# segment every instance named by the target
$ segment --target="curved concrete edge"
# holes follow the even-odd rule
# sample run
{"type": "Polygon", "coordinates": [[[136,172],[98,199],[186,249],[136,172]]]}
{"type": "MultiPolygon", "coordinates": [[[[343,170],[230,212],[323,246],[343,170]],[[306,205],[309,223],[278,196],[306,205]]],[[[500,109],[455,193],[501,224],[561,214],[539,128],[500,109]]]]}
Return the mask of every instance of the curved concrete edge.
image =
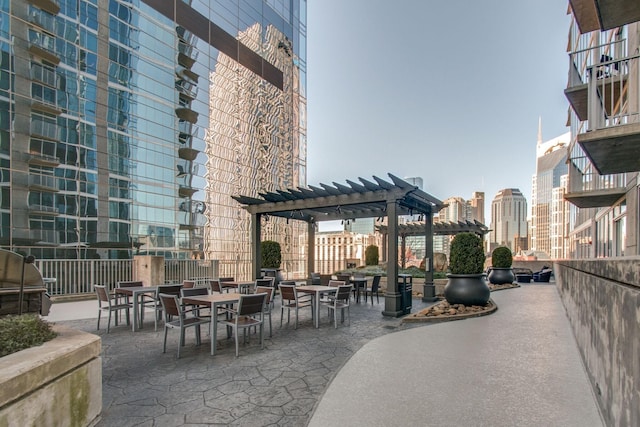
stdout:
{"type": "Polygon", "coordinates": [[[101,340],[98,336],[85,332],[54,324],[53,329],[59,336],[39,346],[23,350],[0,358],[0,408],[26,395],[59,377],[90,361],[99,357],[101,350],[101,340]]]}

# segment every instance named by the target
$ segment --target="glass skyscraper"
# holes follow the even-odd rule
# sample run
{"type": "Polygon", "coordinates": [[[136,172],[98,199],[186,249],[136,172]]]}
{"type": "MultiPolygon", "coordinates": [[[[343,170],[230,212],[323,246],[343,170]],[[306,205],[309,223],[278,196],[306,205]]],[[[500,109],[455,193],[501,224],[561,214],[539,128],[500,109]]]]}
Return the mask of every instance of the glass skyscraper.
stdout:
{"type": "MultiPolygon", "coordinates": [[[[249,256],[249,217],[231,197],[306,185],[306,0],[0,0],[0,82],[1,246],[46,258],[127,258],[137,253],[159,254],[167,257],[247,260],[249,256]]],[[[297,253],[298,235],[283,221],[271,221],[264,233],[280,237],[287,253],[297,253]]]]}

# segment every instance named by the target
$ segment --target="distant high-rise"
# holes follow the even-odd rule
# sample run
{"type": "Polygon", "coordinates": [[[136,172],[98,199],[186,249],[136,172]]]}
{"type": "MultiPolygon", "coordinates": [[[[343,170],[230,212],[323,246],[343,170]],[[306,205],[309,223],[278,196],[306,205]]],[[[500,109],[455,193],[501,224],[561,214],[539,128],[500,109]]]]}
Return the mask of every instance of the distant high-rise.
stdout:
{"type": "Polygon", "coordinates": [[[514,242],[516,238],[521,238],[527,235],[527,203],[525,198],[519,189],[509,188],[500,190],[494,198],[491,207],[491,231],[489,235],[489,249],[491,250],[498,246],[508,246],[512,251],[516,250],[514,242]]]}
{"type": "Polygon", "coordinates": [[[567,182],[568,166],[566,162],[566,149],[570,141],[570,132],[545,142],[541,141],[541,131],[539,131],[537,146],[537,152],[536,173],[532,179],[531,239],[531,250],[538,252],[543,252],[553,259],[565,258],[567,249],[567,240],[569,221],[569,203],[564,200],[567,182]]]}

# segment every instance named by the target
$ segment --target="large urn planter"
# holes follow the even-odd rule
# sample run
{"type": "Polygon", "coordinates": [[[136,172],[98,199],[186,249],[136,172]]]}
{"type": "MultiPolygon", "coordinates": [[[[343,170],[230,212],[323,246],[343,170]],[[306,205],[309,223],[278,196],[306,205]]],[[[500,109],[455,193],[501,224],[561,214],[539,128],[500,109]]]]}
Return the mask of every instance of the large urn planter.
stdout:
{"type": "Polygon", "coordinates": [[[512,268],[501,268],[493,267],[488,275],[488,279],[491,284],[498,285],[509,284],[513,283],[516,279],[512,268]]]}
{"type": "Polygon", "coordinates": [[[444,295],[447,301],[451,304],[477,305],[482,306],[486,305],[490,297],[490,290],[485,280],[483,274],[447,274],[448,282],[444,289],[444,295]]]}

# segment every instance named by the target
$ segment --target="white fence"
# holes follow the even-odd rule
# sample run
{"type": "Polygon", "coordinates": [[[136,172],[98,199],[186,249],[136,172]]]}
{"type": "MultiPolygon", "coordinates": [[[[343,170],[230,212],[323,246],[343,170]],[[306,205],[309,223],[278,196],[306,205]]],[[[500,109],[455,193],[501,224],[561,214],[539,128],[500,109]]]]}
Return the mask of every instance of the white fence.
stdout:
{"type": "MultiPolygon", "coordinates": [[[[36,265],[44,278],[56,279],[45,282],[48,292],[52,296],[86,294],[93,294],[93,284],[99,284],[108,285],[110,289],[114,288],[118,281],[133,280],[133,260],[36,260],[36,265]]],[[[180,282],[185,279],[206,277],[215,278],[219,275],[218,260],[166,260],[165,265],[165,282],[180,282]]]]}

